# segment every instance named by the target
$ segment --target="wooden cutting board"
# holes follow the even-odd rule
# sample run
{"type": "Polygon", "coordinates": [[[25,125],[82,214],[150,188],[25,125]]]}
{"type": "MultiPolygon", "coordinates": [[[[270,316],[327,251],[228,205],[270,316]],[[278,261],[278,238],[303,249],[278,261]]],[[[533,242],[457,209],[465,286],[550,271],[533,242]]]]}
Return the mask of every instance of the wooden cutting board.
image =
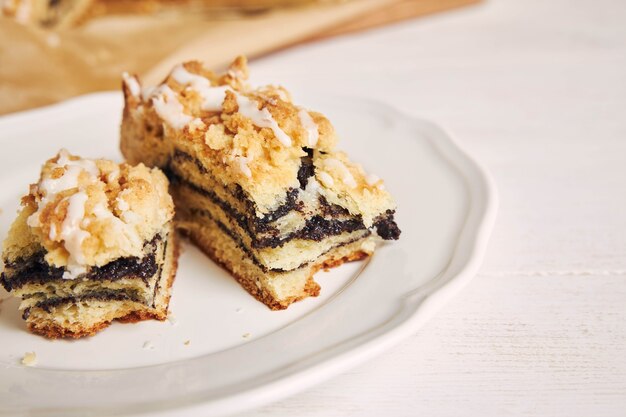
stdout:
{"type": "Polygon", "coordinates": [[[55,32],[20,25],[6,18],[0,18],[0,54],[2,61],[0,68],[0,115],[56,102],[85,93],[119,88],[121,72],[126,71],[138,74],[147,84],[160,82],[175,64],[194,59],[203,61],[208,68],[220,69],[240,53],[254,58],[303,43],[354,32],[478,2],[480,0],[353,0],[344,2],[317,2],[304,7],[282,9],[269,12],[226,19],[217,19],[204,15],[170,18],[143,15],[107,16],[91,20],[79,27],[55,32]]]}

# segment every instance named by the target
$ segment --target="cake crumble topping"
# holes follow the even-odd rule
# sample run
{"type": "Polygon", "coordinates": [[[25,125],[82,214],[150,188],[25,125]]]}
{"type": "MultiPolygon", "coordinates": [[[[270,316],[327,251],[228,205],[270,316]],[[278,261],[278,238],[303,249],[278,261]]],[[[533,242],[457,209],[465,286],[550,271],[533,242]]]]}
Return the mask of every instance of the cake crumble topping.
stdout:
{"type": "Polygon", "coordinates": [[[13,227],[23,229],[18,233],[10,233],[4,247],[10,260],[21,251],[21,255],[33,253],[43,246],[47,263],[56,267],[65,267],[63,278],[74,279],[85,273],[90,266],[101,266],[118,258],[131,256],[142,257],[145,241],[149,241],[173,216],[173,203],[167,191],[167,179],[160,171],[140,165],[135,167],[125,164],[119,165],[111,161],[83,159],[72,155],[67,150],[61,150],[58,155],[44,163],[39,181],[31,186],[29,194],[22,199],[22,209],[13,227]]]}
{"type": "Polygon", "coordinates": [[[259,214],[269,213],[285,202],[286,190],[299,188],[298,172],[303,158],[313,157],[317,179],[323,186],[319,193],[331,202],[346,207],[353,214],[362,214],[368,228],[377,214],[394,208],[395,204],[384,188],[381,180],[366,173],[360,165],[354,163],[335,149],[337,140],[334,129],[328,119],[319,113],[307,110],[292,103],[290,94],[282,87],[271,85],[255,88],[247,84],[248,69],[245,58],[239,56],[224,75],[219,75],[207,70],[200,62],[192,61],[177,65],[161,84],[153,88],[141,90],[149,93],[136,98],[133,92],[138,79],[124,80],[128,115],[137,120],[143,120],[151,126],[150,134],[173,137],[177,146],[192,154],[202,155],[208,165],[224,168],[219,178],[225,185],[236,184],[255,202],[259,214]]]}

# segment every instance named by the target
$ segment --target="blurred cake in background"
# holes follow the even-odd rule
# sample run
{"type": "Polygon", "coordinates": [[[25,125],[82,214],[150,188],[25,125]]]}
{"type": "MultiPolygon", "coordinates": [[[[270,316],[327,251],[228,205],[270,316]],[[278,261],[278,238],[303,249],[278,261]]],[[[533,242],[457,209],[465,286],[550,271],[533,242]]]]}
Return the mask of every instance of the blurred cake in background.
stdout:
{"type": "Polygon", "coordinates": [[[18,22],[24,24],[38,25],[50,28],[59,28],[71,26],[80,21],[87,12],[94,0],[2,0],[1,5],[1,11],[4,16],[12,18],[18,22]]]}
{"type": "Polygon", "coordinates": [[[74,26],[96,17],[110,15],[185,13],[230,11],[255,12],[277,7],[294,6],[313,2],[317,0],[0,0],[2,14],[13,19],[22,24],[37,25],[52,29],[65,28],[74,26]]]}
{"type": "Polygon", "coordinates": [[[209,69],[221,69],[226,67],[234,54],[243,54],[257,58],[285,48],[375,27],[406,19],[479,2],[478,0],[218,0],[0,0],[0,50],[11,51],[2,55],[0,74],[3,83],[0,92],[0,115],[54,103],[83,94],[118,89],[120,72],[125,71],[141,75],[143,80],[151,84],[159,83],[176,63],[191,60],[201,60],[209,69]]]}

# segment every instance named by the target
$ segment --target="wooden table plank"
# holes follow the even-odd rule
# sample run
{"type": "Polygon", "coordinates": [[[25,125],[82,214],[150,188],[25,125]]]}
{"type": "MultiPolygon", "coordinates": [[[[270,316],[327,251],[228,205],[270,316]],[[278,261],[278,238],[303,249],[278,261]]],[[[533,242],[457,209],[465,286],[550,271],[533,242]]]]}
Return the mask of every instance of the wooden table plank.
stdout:
{"type": "Polygon", "coordinates": [[[527,2],[502,0],[396,26],[313,44],[254,63],[254,75],[259,82],[279,78],[297,94],[303,90],[369,97],[388,102],[407,113],[434,119],[455,133],[459,143],[491,170],[500,192],[500,210],[483,269],[470,286],[413,337],[373,361],[299,395],[245,415],[250,416],[453,416],[623,416],[626,409],[626,206],[626,32],[626,8],[619,0],[527,2]]]}

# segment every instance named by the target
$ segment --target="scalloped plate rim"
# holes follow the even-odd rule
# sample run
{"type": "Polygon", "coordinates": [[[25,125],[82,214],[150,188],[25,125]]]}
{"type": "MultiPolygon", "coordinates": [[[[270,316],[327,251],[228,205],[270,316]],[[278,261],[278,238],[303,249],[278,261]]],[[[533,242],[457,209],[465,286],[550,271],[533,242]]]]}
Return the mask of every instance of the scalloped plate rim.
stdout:
{"type": "MultiPolygon", "coordinates": [[[[407,293],[402,306],[389,322],[382,327],[343,342],[331,349],[330,356],[285,376],[259,386],[209,401],[201,395],[159,403],[159,410],[153,407],[137,409],[140,403],[123,409],[102,409],[102,413],[112,412],[121,416],[135,416],[147,413],[156,416],[213,416],[230,414],[243,411],[279,400],[306,389],[359,364],[393,346],[417,331],[430,317],[465,286],[479,270],[495,220],[498,204],[497,190],[490,173],[458,145],[451,134],[433,122],[408,115],[388,104],[367,98],[334,95],[340,99],[356,100],[383,108],[397,117],[430,130],[438,136],[438,142],[428,139],[449,162],[462,173],[471,192],[470,206],[448,267],[427,284],[427,288],[417,288],[407,293]],[[452,273],[451,264],[461,257],[465,257],[452,273]],[[461,168],[455,161],[467,165],[461,168]],[[368,340],[354,341],[361,337],[368,340]]],[[[88,103],[121,98],[119,92],[99,92],[76,97],[63,102],[31,110],[0,116],[0,129],[40,117],[60,116],[73,109],[89,108],[88,103]]],[[[50,410],[46,415],[56,415],[61,410],[50,410]]]]}

